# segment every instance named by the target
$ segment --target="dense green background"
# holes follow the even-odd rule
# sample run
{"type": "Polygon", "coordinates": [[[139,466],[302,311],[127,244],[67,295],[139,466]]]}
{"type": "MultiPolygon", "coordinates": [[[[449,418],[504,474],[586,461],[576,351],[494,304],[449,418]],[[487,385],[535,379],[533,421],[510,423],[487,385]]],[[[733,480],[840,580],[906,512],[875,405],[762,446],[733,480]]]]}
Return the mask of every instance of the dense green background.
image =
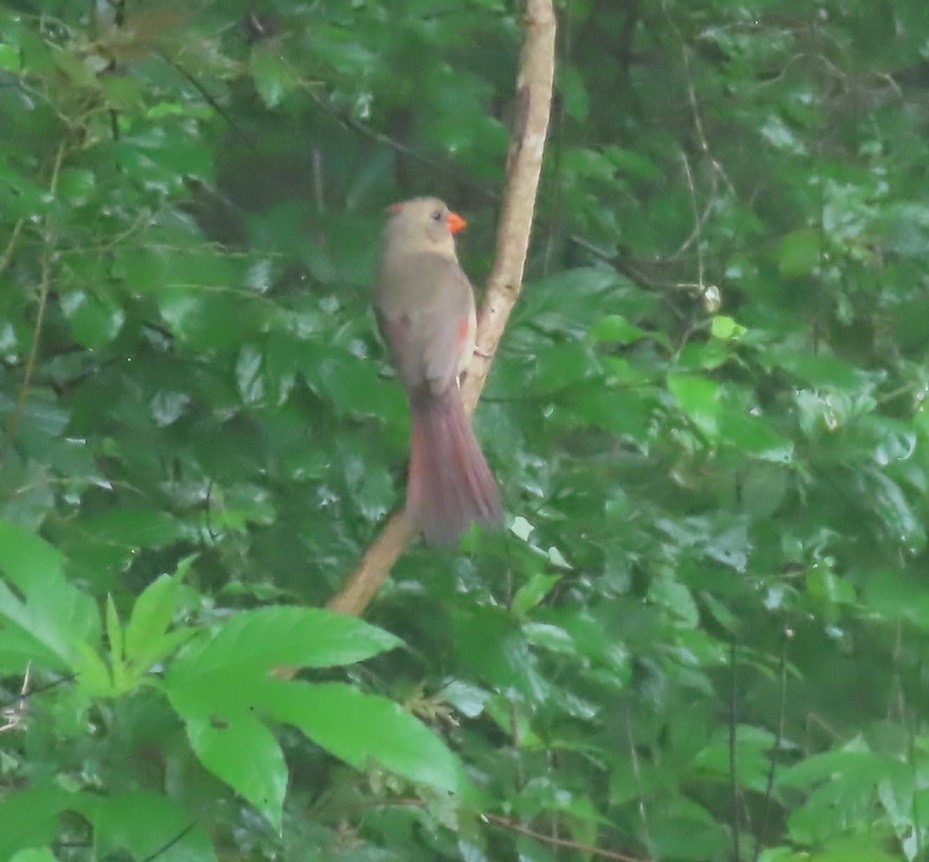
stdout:
{"type": "Polygon", "coordinates": [[[722,860],[868,862],[929,859],[929,557],[927,553],[929,236],[929,4],[912,0],[562,0],[557,93],[525,289],[497,358],[476,425],[503,487],[511,530],[467,537],[457,553],[411,548],[362,623],[320,612],[402,496],[408,425],[402,392],[388,374],[367,305],[377,238],[386,204],[419,193],[439,193],[470,220],[461,258],[478,284],[490,267],[521,33],[520,7],[508,0],[219,0],[182,3],[9,0],[0,9],[0,689],[10,728],[0,734],[0,859],[215,860],[722,860]],[[268,676],[281,663],[306,667],[295,682],[268,676]],[[31,698],[17,701],[28,665],[31,698]]]}

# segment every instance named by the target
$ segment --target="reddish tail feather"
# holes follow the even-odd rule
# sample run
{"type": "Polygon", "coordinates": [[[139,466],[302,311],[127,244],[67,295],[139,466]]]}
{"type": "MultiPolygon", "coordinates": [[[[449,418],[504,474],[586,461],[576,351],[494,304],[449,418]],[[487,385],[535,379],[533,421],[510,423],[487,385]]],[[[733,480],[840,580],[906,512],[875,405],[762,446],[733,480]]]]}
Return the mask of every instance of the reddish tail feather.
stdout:
{"type": "Polygon", "coordinates": [[[473,521],[491,527],[501,525],[503,518],[503,510],[497,485],[472,430],[457,387],[453,386],[439,396],[428,393],[415,393],[411,398],[413,426],[407,497],[407,513],[421,528],[427,542],[436,545],[453,545],[473,521]]]}

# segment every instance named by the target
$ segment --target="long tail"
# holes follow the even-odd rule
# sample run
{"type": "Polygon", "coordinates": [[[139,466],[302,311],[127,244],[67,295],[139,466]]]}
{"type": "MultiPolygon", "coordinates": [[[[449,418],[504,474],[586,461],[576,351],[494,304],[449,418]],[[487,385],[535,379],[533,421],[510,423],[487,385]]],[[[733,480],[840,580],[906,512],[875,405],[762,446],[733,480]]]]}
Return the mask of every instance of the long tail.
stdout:
{"type": "Polygon", "coordinates": [[[413,426],[407,497],[407,513],[421,528],[427,542],[436,545],[453,545],[473,521],[488,526],[499,526],[504,518],[498,487],[473,432],[457,386],[452,386],[439,396],[424,392],[413,393],[411,399],[413,426]]]}

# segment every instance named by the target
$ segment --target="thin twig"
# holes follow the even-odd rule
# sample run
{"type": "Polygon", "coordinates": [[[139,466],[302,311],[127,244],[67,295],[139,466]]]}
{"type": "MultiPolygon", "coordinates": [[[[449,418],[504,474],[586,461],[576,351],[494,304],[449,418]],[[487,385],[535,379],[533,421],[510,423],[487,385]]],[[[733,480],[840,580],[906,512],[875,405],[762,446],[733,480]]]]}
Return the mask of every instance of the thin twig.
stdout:
{"type": "Polygon", "coordinates": [[[528,837],[551,846],[555,846],[579,851],[601,859],[616,860],[616,862],[648,862],[648,860],[623,853],[619,851],[609,850],[592,845],[538,832],[528,828],[506,817],[493,814],[486,813],[480,815],[483,820],[512,832],[528,837]]]}
{"type": "Polygon", "coordinates": [[[193,87],[210,107],[226,122],[229,127],[239,134],[246,145],[252,149],[255,149],[255,138],[250,132],[244,129],[200,80],[175,59],[170,56],[162,49],[155,49],[154,53],[193,87]]]}
{"type": "MultiPolygon", "coordinates": [[[[517,102],[520,106],[512,135],[508,163],[508,181],[503,200],[497,239],[497,253],[480,313],[476,348],[462,390],[463,400],[470,413],[476,406],[512,308],[519,294],[527,255],[551,107],[554,70],[556,18],[551,0],[527,0],[526,31],[517,84],[517,102]]],[[[378,590],[398,558],[414,535],[414,529],[403,512],[396,512],[369,548],[359,566],[329,603],[330,609],[359,616],[378,590]]]]}
{"type": "Polygon", "coordinates": [[[682,150],[681,155],[687,181],[694,221],[694,226],[691,232],[674,254],[670,256],[669,260],[674,260],[684,253],[691,244],[695,244],[698,266],[698,280],[701,286],[704,284],[704,261],[702,243],[702,230],[712,211],[717,184],[714,178],[710,196],[710,201],[701,215],[698,205],[694,180],[689,161],[686,154],[682,150]]]}
{"type": "Polygon", "coordinates": [[[0,255],[0,275],[4,272],[10,264],[12,259],[16,244],[25,222],[25,218],[20,218],[14,225],[10,238],[2,255],[0,255]]]}
{"type": "Polygon", "coordinates": [[[196,823],[192,822],[180,832],[160,847],[153,853],[143,859],[142,862],[153,862],[159,857],[181,841],[196,827],[196,823]]]}
{"type": "Polygon", "coordinates": [[[4,719],[4,724],[0,726],[0,733],[23,728],[28,704],[28,698],[30,687],[32,665],[31,661],[27,664],[19,697],[12,706],[0,709],[0,719],[4,719]]]}
{"type": "Polygon", "coordinates": [[[627,702],[625,706],[625,721],[630,752],[630,758],[636,783],[639,789],[638,812],[642,823],[644,840],[650,849],[653,845],[650,833],[647,810],[642,792],[643,786],[640,763],[633,736],[630,710],[627,702]]]}
{"type": "MultiPolygon", "coordinates": [[[[40,694],[66,683],[73,682],[78,675],[71,673],[43,685],[36,687],[27,687],[25,677],[23,688],[20,695],[15,698],[13,706],[3,707],[4,710],[17,708],[14,706],[21,701],[28,701],[40,694]]],[[[27,678],[30,672],[27,669],[27,678]]]]}
{"type": "Polygon", "coordinates": [[[478,193],[490,201],[494,202],[499,200],[499,196],[486,186],[475,181],[463,172],[446,162],[439,161],[388,135],[375,130],[346,113],[333,106],[325,96],[320,94],[318,84],[307,82],[304,87],[309,96],[322,110],[343,127],[355,132],[361,136],[392,149],[438,173],[450,176],[457,182],[478,193]]]}
{"type": "Polygon", "coordinates": [[[729,708],[729,744],[731,799],[732,812],[733,848],[733,857],[736,862],[741,862],[741,833],[740,800],[738,773],[737,746],[737,722],[738,718],[737,705],[737,661],[738,657],[735,637],[733,636],[730,645],[731,686],[729,708]]]}
{"type": "Polygon", "coordinates": [[[766,837],[770,818],[774,784],[777,766],[777,758],[780,752],[784,736],[786,716],[787,682],[787,646],[790,636],[790,630],[785,628],[782,639],[781,651],[779,661],[779,718],[775,741],[771,754],[771,762],[767,777],[762,810],[762,818],[757,838],[753,862],[758,862],[766,837]]]}
{"type": "MultiPolygon", "coordinates": [[[[6,428],[8,445],[0,457],[0,468],[4,463],[5,453],[12,444],[23,415],[38,357],[38,353],[51,283],[53,248],[55,241],[53,233],[49,226],[47,217],[43,239],[44,245],[42,256],[39,290],[39,301],[36,319],[33,330],[32,341],[15,409],[11,415],[6,428]]],[[[56,195],[60,173],[66,150],[66,143],[63,138],[59,145],[53,164],[49,187],[52,198],[56,195]]]]}

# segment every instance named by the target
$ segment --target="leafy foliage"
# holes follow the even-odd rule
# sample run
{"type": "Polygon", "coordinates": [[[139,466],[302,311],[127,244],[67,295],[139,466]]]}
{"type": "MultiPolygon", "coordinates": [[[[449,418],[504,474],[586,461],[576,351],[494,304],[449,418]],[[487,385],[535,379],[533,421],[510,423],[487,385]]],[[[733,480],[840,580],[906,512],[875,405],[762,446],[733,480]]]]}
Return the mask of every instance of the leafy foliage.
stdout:
{"type": "Polygon", "coordinates": [[[320,611],[401,497],[408,422],[401,389],[388,377],[367,306],[383,206],[418,193],[440,193],[470,217],[461,257],[478,284],[489,266],[520,39],[520,8],[497,0],[442,6],[423,0],[95,5],[15,0],[0,9],[0,705],[0,857],[26,862],[55,858],[437,860],[620,858],[675,860],[917,860],[929,858],[925,652],[929,643],[926,287],[923,260],[929,251],[925,92],[929,7],[905,0],[562,2],[557,97],[527,283],[476,420],[512,516],[506,533],[468,536],[456,553],[412,547],[363,623],[320,611]]]}

